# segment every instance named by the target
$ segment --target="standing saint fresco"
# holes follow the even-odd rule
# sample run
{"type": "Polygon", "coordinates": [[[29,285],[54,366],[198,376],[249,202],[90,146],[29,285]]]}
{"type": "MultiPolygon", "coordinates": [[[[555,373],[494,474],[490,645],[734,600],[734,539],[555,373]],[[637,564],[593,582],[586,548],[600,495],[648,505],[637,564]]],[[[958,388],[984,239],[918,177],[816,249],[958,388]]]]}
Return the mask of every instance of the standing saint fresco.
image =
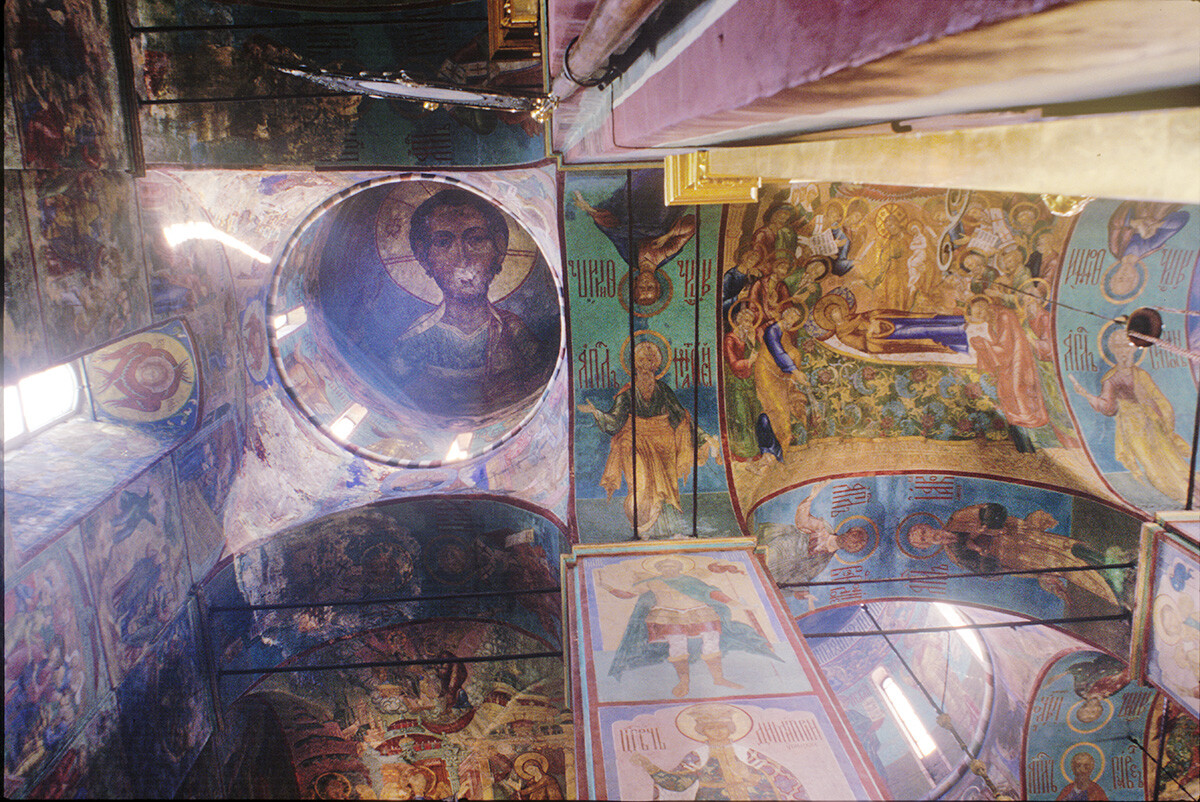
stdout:
{"type": "Polygon", "coordinates": [[[795,346],[795,333],[803,323],[803,309],[790,303],[782,309],[778,319],[768,316],[759,330],[759,338],[768,354],[755,360],[753,368],[754,386],[762,413],[767,418],[765,431],[759,432],[760,453],[774,453],[780,462],[795,443],[792,427],[793,411],[792,396],[794,392],[793,387],[804,387],[809,380],[799,368],[802,359],[795,346]],[[773,439],[769,444],[762,441],[771,435],[773,439]]]}
{"type": "Polygon", "coordinates": [[[1114,303],[1129,300],[1139,295],[1146,281],[1145,259],[1162,248],[1173,237],[1187,225],[1191,215],[1180,209],[1180,204],[1126,201],[1118,206],[1110,218],[1108,228],[1108,249],[1118,260],[1104,274],[1104,291],[1114,303]]]}
{"type": "Polygon", "coordinates": [[[1115,364],[1101,379],[1100,394],[1094,394],[1085,389],[1073,374],[1068,376],[1072,386],[1096,412],[1115,419],[1114,450],[1116,459],[1139,481],[1152,486],[1174,501],[1184,501],[1187,493],[1189,465],[1189,449],[1186,442],[1175,430],[1175,417],[1172,405],[1147,371],[1137,366],[1138,350],[1123,328],[1116,328],[1107,336],[1107,343],[1115,364]]]}
{"type": "Polygon", "coordinates": [[[612,407],[606,413],[589,401],[578,406],[579,411],[592,414],[601,430],[612,437],[609,453],[600,482],[610,498],[625,480],[627,487],[624,509],[637,538],[648,537],[654,531],[666,504],[681,512],[679,482],[691,473],[695,464],[705,464],[710,452],[720,462],[720,441],[692,425],[692,418],[666,383],[660,379],[664,355],[653,341],[641,340],[633,348],[634,377],[632,382],[622,387],[615,395],[612,407]],[[638,433],[634,438],[634,417],[638,433]]]}
{"type": "Polygon", "coordinates": [[[574,206],[589,215],[602,233],[610,240],[620,256],[633,272],[633,301],[644,313],[647,308],[656,306],[663,296],[665,275],[659,272],[661,267],[677,255],[696,233],[697,221],[695,214],[684,214],[682,207],[666,205],[663,199],[663,179],[661,170],[637,170],[632,173],[629,181],[596,206],[592,206],[580,192],[576,191],[573,198],[574,206]]]}
{"type": "Polygon", "coordinates": [[[756,327],[756,311],[748,302],[741,302],[731,309],[731,328],[724,336],[723,349],[728,371],[726,375],[727,428],[730,451],[737,460],[756,457],[759,453],[753,433],[754,425],[758,412],[753,374],[754,365],[761,355],[760,340],[756,327]]]}
{"type": "Polygon", "coordinates": [[[970,337],[970,345],[976,356],[980,369],[992,375],[1000,407],[1009,426],[1011,437],[1019,452],[1033,452],[1035,448],[1027,430],[1041,428],[1049,423],[1049,415],[1044,400],[1044,394],[1038,371],[1038,361],[1029,339],[1021,325],[1017,312],[991,296],[979,296],[971,302],[969,309],[973,319],[986,322],[987,337],[970,337]]]}
{"type": "Polygon", "coordinates": [[[619,680],[625,671],[668,660],[675,670],[678,680],[671,693],[677,697],[688,696],[690,689],[690,639],[700,639],[700,656],[708,668],[716,685],[739,690],[742,685],[725,677],[722,657],[730,650],[746,651],[778,659],[762,631],[732,618],[730,605],[745,606],[716,587],[685,572],[684,560],[674,557],[665,557],[652,563],[653,573],[639,572],[627,589],[614,587],[598,578],[599,586],[618,598],[637,600],[609,671],[610,675],[619,680]]]}
{"type": "MultiPolygon", "coordinates": [[[[863,526],[853,526],[838,534],[826,520],[812,513],[812,505],[818,495],[831,483],[829,479],[814,486],[808,496],[797,505],[793,524],[764,523],[758,534],[759,541],[768,547],[767,566],[777,584],[794,584],[812,581],[826,568],[838,551],[858,555],[871,545],[870,533],[863,526]]],[[[797,590],[797,598],[810,598],[808,590],[797,590]]]]}

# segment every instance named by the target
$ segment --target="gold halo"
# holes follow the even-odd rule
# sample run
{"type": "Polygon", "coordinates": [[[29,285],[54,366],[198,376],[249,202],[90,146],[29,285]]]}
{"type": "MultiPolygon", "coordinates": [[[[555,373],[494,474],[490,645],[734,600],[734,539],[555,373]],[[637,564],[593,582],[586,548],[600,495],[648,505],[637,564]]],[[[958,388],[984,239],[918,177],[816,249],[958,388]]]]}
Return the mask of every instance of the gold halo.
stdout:
{"type": "MultiPolygon", "coordinates": [[[[1120,325],[1124,331],[1124,325],[1115,321],[1108,321],[1097,331],[1097,341],[1098,351],[1103,361],[1109,365],[1115,367],[1115,360],[1110,356],[1107,345],[1108,334],[1108,330],[1111,326],[1120,325]]],[[[1147,349],[1135,347],[1137,355],[1133,363],[1135,366],[1139,364],[1145,356],[1147,349]]]]}
{"type": "Polygon", "coordinates": [[[978,323],[984,321],[976,319],[971,312],[973,306],[977,300],[982,300],[988,303],[989,307],[991,304],[991,300],[988,296],[981,294],[976,294],[969,299],[966,305],[964,317],[969,323],[978,323]]]}
{"type": "Polygon", "coordinates": [[[830,209],[837,208],[841,214],[841,219],[844,221],[846,214],[846,210],[842,203],[835,199],[830,199],[821,207],[821,213],[823,216],[827,216],[830,209]]]}
{"type": "MultiPolygon", "coordinates": [[[[873,539],[860,558],[856,559],[843,558],[840,546],[834,555],[835,559],[846,565],[857,565],[868,559],[878,547],[880,542],[880,534],[878,525],[873,519],[862,515],[855,515],[846,518],[839,522],[837,529],[842,530],[845,524],[851,521],[860,520],[866,521],[870,526],[869,532],[873,532],[873,539]]],[[[835,536],[839,533],[835,531],[835,536]]]]}
{"type": "MultiPolygon", "coordinates": [[[[663,357],[662,368],[661,372],[657,373],[655,378],[660,379],[665,375],[670,366],[670,344],[666,337],[660,333],[652,330],[643,330],[634,333],[633,338],[635,339],[644,334],[652,335],[662,340],[662,345],[659,350],[663,357]]],[[[629,357],[633,347],[629,344],[631,339],[628,335],[622,343],[620,355],[622,367],[628,375],[633,376],[629,363],[629,357]]]]}
{"type": "Polygon", "coordinates": [[[1094,722],[1090,728],[1084,728],[1076,725],[1075,720],[1077,720],[1077,710],[1082,707],[1086,700],[1081,700],[1073,705],[1068,711],[1067,720],[1068,726],[1074,731],[1081,734],[1086,734],[1098,731],[1109,723],[1114,713],[1114,706],[1110,699],[1106,698],[1098,698],[1107,707],[1107,715],[1103,715],[1094,722]]]}
{"type": "Polygon", "coordinates": [[[895,532],[895,540],[898,547],[905,555],[915,559],[930,559],[943,551],[944,546],[940,545],[929,554],[918,554],[905,548],[905,541],[915,550],[916,548],[908,537],[908,532],[913,526],[904,527],[912,518],[923,517],[930,518],[937,523],[937,529],[942,529],[944,525],[940,518],[932,513],[923,511],[919,511],[907,515],[897,526],[895,532]]]}
{"type": "Polygon", "coordinates": [[[1036,204],[1028,201],[1022,201],[1015,204],[1010,208],[1008,213],[1009,219],[1015,222],[1016,215],[1018,211],[1026,208],[1032,210],[1035,216],[1035,223],[1042,217],[1041,210],[1036,204]]]}
{"type": "Polygon", "coordinates": [[[724,708],[730,710],[730,716],[733,721],[734,729],[729,738],[730,742],[739,740],[747,735],[753,727],[753,721],[750,715],[742,709],[728,704],[708,702],[690,706],[681,711],[676,717],[676,728],[688,738],[698,742],[704,743],[707,739],[696,731],[696,724],[695,713],[701,708],[724,708]]]}
{"type": "Polygon", "coordinates": [[[1068,756],[1072,757],[1080,751],[1079,747],[1090,747],[1088,751],[1093,752],[1094,764],[1094,772],[1093,777],[1103,776],[1105,765],[1105,754],[1095,743],[1083,741],[1075,744],[1064,750],[1060,759],[1060,769],[1068,783],[1072,783],[1074,779],[1073,775],[1068,771],[1068,756]]]}
{"type": "Polygon", "coordinates": [[[681,571],[682,574],[687,574],[695,568],[695,562],[691,558],[681,554],[675,554],[668,552],[656,554],[642,561],[642,567],[648,572],[655,575],[660,574],[655,565],[664,560],[670,559],[681,563],[683,567],[681,571]]]}
{"type": "Polygon", "coordinates": [[[829,275],[832,271],[832,260],[830,257],[821,255],[812,255],[804,259],[802,266],[801,264],[802,273],[807,273],[809,266],[815,262],[819,263],[821,267],[817,275],[813,276],[812,280],[814,283],[820,281],[829,275]]]}
{"type": "Polygon", "coordinates": [[[848,317],[852,312],[852,308],[846,298],[839,294],[831,292],[821,297],[814,306],[812,318],[815,323],[825,330],[836,332],[836,325],[829,317],[829,310],[831,306],[839,306],[848,317]]]}
{"type": "Polygon", "coordinates": [[[324,799],[333,797],[318,796],[317,787],[321,780],[326,777],[336,778],[345,783],[346,788],[353,792],[353,786],[348,777],[339,772],[324,772],[313,780],[314,797],[324,799]]]}
{"type": "MultiPolygon", "coordinates": [[[[667,308],[673,298],[674,286],[665,270],[660,267],[654,270],[643,271],[652,273],[659,284],[661,292],[659,298],[652,304],[645,306],[635,303],[633,313],[636,317],[647,318],[656,316],[667,308]]],[[[627,270],[622,275],[618,283],[617,299],[625,310],[630,310],[629,284],[630,274],[644,272],[627,270]]]]}
{"type": "Polygon", "coordinates": [[[1101,278],[1100,286],[1102,295],[1112,304],[1121,305],[1131,302],[1142,294],[1148,282],[1148,272],[1142,260],[1137,259],[1135,265],[1141,276],[1137,289],[1130,295],[1120,298],[1113,297],[1109,291],[1109,282],[1112,275],[1121,264],[1120,259],[1106,270],[1101,278]]]}
{"type": "Polygon", "coordinates": [[[897,218],[902,230],[908,222],[908,215],[902,206],[893,202],[884,205],[877,211],[875,216],[874,225],[876,232],[880,237],[888,237],[886,229],[886,221],[894,217],[897,218]]]}
{"type": "Polygon", "coordinates": [[[1049,292],[1053,287],[1047,279],[1040,277],[1031,277],[1018,284],[1015,289],[1028,293],[1033,291],[1025,289],[1028,287],[1034,287],[1043,286],[1047,288],[1048,294],[1044,300],[1048,303],[1050,300],[1049,292]]]}
{"type": "Polygon", "coordinates": [[[736,328],[734,310],[742,307],[751,309],[755,314],[753,326],[757,330],[763,319],[763,314],[759,305],[748,299],[737,301],[731,305],[726,317],[731,330],[736,328]]]}
{"type": "Polygon", "coordinates": [[[488,294],[489,301],[496,302],[507,296],[522,284],[538,257],[538,248],[530,235],[503,207],[483,194],[464,184],[443,181],[406,179],[395,182],[395,186],[382,203],[377,214],[375,229],[376,244],[381,261],[397,285],[426,303],[437,306],[442,300],[441,290],[416,259],[409,242],[409,226],[412,214],[421,203],[443,189],[458,188],[469,191],[490,203],[502,214],[508,226],[509,238],[500,273],[492,281],[488,294]]]}
{"type": "Polygon", "coordinates": [[[549,761],[542,753],[530,752],[524,754],[517,758],[514,767],[517,774],[523,778],[528,779],[533,779],[527,771],[529,763],[536,762],[541,769],[543,774],[549,774],[549,761]]]}

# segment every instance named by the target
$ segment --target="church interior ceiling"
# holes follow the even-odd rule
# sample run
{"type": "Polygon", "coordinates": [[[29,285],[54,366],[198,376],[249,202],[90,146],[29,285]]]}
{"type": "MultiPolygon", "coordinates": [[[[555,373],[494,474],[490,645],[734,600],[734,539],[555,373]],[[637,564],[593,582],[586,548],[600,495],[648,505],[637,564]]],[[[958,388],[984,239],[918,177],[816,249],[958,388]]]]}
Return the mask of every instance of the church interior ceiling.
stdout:
{"type": "MultiPolygon", "coordinates": [[[[1190,506],[1192,434],[1200,375],[1200,206],[1142,200],[1095,198],[1073,217],[1053,214],[1039,195],[819,181],[766,185],[752,204],[666,206],[662,170],[653,162],[566,169],[548,157],[540,123],[377,98],[326,97],[268,69],[273,59],[376,70],[403,57],[445,79],[541,86],[541,63],[512,60],[488,77],[483,1],[432,20],[413,3],[391,2],[386,25],[368,25],[347,1],[345,21],[316,42],[301,24],[318,12],[219,2],[130,2],[133,78],[117,73],[110,7],[71,0],[6,2],[4,391],[54,366],[71,366],[76,404],[63,419],[5,444],[5,797],[186,796],[553,798],[575,794],[582,760],[561,591],[571,549],[743,537],[757,548],[786,614],[796,621],[872,767],[894,797],[976,798],[991,791],[942,732],[943,763],[914,759],[869,674],[883,668],[913,693],[932,690],[1002,791],[1041,800],[1092,784],[1112,799],[1197,796],[1195,660],[1196,523],[1154,515],[1190,506]],[[997,628],[901,634],[893,651],[860,630],[866,608],[888,628],[954,627],[952,613],[997,628]],[[1127,318],[1147,307],[1162,319],[1153,347],[1134,346],[1127,318]],[[447,252],[478,256],[472,276],[450,275],[447,252]],[[127,78],[145,100],[132,119],[118,99],[127,78]],[[241,27],[274,15],[290,25],[260,33],[241,27]],[[428,33],[422,52],[406,50],[405,30],[428,33]],[[1139,580],[1177,619],[1137,597],[1139,580]]],[[[935,731],[937,710],[917,711],[935,731]]]]}

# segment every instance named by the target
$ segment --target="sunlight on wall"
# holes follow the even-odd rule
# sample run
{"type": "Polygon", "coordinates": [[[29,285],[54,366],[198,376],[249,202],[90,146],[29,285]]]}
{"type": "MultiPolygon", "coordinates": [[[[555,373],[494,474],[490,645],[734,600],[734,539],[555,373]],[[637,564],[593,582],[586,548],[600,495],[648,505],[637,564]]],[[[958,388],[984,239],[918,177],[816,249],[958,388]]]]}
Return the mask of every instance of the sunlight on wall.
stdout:
{"type": "Polygon", "coordinates": [[[958,633],[968,647],[979,661],[984,661],[983,645],[976,632],[971,629],[962,629],[968,627],[968,622],[952,606],[935,601],[934,605],[951,626],[961,629],[958,633]]]}
{"type": "Polygon", "coordinates": [[[172,224],[164,227],[163,232],[166,241],[172,248],[186,241],[196,239],[208,239],[215,240],[236,250],[266,265],[272,261],[269,257],[238,239],[217,229],[208,222],[190,221],[184,223],[172,224]]]}
{"type": "Polygon", "coordinates": [[[276,316],[273,320],[277,339],[282,339],[297,330],[307,322],[307,312],[304,306],[299,306],[294,309],[284,314],[276,316]]]}

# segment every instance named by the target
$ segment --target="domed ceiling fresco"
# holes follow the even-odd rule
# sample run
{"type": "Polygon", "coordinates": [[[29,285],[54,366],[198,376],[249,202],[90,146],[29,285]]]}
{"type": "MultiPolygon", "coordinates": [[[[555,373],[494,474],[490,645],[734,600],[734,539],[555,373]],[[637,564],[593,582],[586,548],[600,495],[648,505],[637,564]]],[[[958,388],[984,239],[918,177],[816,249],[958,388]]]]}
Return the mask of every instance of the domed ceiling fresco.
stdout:
{"type": "Polygon", "coordinates": [[[291,337],[287,322],[273,326],[273,345],[286,389],[308,417],[330,436],[368,458],[412,466],[477,456],[511,436],[538,406],[560,353],[563,327],[559,290],[546,260],[530,233],[493,201],[460,183],[425,179],[373,182],[348,189],[313,213],[294,236],[282,261],[269,313],[286,321],[299,317],[313,321],[291,337]]]}

